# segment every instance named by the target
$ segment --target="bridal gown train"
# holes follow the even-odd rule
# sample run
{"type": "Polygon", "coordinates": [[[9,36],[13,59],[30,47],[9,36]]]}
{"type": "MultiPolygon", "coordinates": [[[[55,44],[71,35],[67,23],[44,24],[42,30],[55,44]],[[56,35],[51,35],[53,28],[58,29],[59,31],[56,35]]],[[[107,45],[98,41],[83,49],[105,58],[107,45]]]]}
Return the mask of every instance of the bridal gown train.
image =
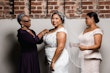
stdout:
{"type": "MultiPolygon", "coordinates": [[[[57,36],[57,32],[65,32],[67,35],[67,31],[63,28],[60,28],[54,32],[47,34],[43,37],[44,43],[46,44],[45,49],[45,51],[49,65],[49,68],[51,63],[51,62],[55,52],[57,48],[57,42],[56,38],[57,40],[56,34],[57,36]]],[[[50,71],[50,73],[68,73],[68,68],[69,56],[67,51],[66,48],[64,48],[61,54],[55,63],[54,67],[54,71],[50,71]]]]}

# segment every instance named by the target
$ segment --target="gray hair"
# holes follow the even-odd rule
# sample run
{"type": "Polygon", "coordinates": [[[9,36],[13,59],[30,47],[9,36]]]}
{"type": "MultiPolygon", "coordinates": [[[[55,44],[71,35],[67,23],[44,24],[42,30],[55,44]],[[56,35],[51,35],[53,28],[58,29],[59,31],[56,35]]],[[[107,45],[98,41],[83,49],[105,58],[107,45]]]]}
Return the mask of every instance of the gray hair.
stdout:
{"type": "Polygon", "coordinates": [[[60,12],[56,11],[52,14],[51,18],[52,20],[53,15],[57,14],[60,18],[63,24],[65,20],[65,16],[60,12]]]}
{"type": "Polygon", "coordinates": [[[26,15],[23,13],[22,13],[18,15],[17,20],[20,25],[21,25],[20,20],[21,22],[22,17],[26,15]]]}

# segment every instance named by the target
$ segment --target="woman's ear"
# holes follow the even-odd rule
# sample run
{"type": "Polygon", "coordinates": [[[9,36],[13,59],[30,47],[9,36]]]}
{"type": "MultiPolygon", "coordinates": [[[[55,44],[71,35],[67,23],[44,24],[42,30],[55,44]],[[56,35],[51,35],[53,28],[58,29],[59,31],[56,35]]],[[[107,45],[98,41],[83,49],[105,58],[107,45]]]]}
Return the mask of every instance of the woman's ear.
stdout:
{"type": "Polygon", "coordinates": [[[24,25],[22,21],[20,21],[21,27],[24,27],[24,25]]]}
{"type": "Polygon", "coordinates": [[[93,16],[92,18],[91,16],[92,21],[94,22],[95,21],[93,16]]]}
{"type": "Polygon", "coordinates": [[[20,22],[21,26],[23,23],[21,20],[20,22]]]}
{"type": "Polygon", "coordinates": [[[95,20],[93,19],[95,18],[91,17],[92,20],[95,20]]]}

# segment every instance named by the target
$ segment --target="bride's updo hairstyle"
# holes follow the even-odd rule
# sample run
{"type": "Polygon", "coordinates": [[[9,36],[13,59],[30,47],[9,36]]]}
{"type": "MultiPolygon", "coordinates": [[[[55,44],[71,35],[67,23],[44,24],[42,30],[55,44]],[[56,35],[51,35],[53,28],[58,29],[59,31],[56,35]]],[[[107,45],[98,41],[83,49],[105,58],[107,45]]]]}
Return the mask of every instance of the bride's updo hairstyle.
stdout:
{"type": "Polygon", "coordinates": [[[60,12],[56,11],[52,14],[51,18],[52,20],[53,15],[57,14],[60,18],[63,24],[65,20],[64,18],[66,17],[60,12]]]}
{"type": "Polygon", "coordinates": [[[93,16],[95,23],[98,23],[99,21],[98,15],[94,12],[89,12],[88,14],[87,12],[87,17],[88,15],[91,19],[93,16]]]}

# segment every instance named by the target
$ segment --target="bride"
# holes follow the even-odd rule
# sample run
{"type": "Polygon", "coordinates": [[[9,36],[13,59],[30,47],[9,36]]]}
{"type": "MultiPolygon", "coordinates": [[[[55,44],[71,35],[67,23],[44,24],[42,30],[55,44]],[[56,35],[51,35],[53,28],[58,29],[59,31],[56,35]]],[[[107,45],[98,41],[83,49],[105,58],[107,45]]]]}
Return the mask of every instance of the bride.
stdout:
{"type": "Polygon", "coordinates": [[[66,48],[67,36],[67,32],[63,25],[64,21],[64,15],[61,13],[56,11],[56,12],[53,13],[51,17],[51,22],[54,27],[54,28],[49,31],[49,32],[45,34],[43,38],[45,45],[45,51],[49,65],[49,69],[50,73],[70,73],[68,72],[69,68],[68,70],[69,56],[66,48]]]}

